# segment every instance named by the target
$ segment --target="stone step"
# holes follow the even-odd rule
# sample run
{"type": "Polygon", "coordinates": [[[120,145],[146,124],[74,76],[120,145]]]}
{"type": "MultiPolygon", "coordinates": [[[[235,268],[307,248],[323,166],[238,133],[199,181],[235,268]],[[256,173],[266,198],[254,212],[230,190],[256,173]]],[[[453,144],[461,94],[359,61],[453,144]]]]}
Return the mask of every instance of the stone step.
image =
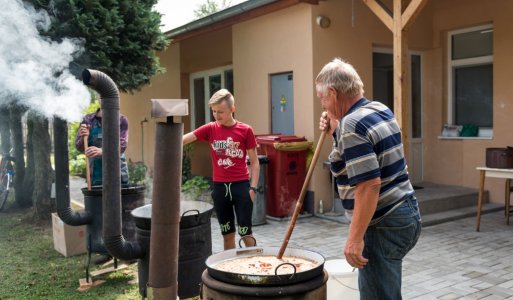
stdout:
{"type": "MultiPolygon", "coordinates": [[[[458,186],[444,185],[429,183],[423,183],[421,189],[416,189],[416,196],[419,202],[419,207],[422,214],[425,215],[459,209],[474,206],[477,204],[478,194],[478,189],[458,186]]],[[[488,203],[488,193],[486,190],[483,197],[484,203],[488,203]]]]}
{"type": "MultiPolygon", "coordinates": [[[[477,214],[477,206],[473,205],[460,208],[443,211],[427,214],[421,212],[422,223],[423,227],[426,227],[442,223],[465,218],[471,217],[475,217],[477,214]]],[[[343,213],[338,213],[329,212],[322,214],[316,214],[315,216],[320,218],[325,219],[344,224],[349,224],[349,222],[343,213]]],[[[504,205],[493,203],[484,203],[482,209],[482,214],[492,213],[497,211],[504,210],[504,205]]]]}
{"type": "MultiPolygon", "coordinates": [[[[423,182],[415,185],[416,196],[418,200],[420,210],[422,217],[422,222],[424,227],[464,218],[473,217],[477,216],[477,209],[478,189],[458,186],[443,185],[426,182],[423,182]]],[[[316,214],[317,217],[334,221],[339,223],[348,224],[349,222],[344,216],[342,207],[338,198],[335,202],[335,211],[327,212],[323,214],[316,214]]],[[[489,203],[489,196],[486,190],[483,196],[483,206],[482,213],[484,214],[500,210],[504,210],[504,204],[489,203]]]]}
{"type": "MultiPolygon", "coordinates": [[[[425,227],[455,220],[471,217],[475,217],[477,214],[477,206],[476,205],[472,206],[468,206],[456,209],[454,209],[427,214],[422,214],[422,223],[423,227],[425,227]]],[[[485,203],[483,205],[481,214],[484,214],[504,210],[504,205],[500,204],[492,203],[485,203]]]]}

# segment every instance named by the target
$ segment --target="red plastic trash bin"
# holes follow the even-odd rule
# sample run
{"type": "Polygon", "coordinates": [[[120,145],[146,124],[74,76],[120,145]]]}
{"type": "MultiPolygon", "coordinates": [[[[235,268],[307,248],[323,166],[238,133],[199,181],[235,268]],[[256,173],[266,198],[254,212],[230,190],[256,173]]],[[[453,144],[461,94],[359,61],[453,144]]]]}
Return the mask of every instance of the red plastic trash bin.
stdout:
{"type": "Polygon", "coordinates": [[[268,163],[266,171],[266,186],[265,190],[266,208],[267,215],[274,217],[284,217],[291,216],[294,211],[296,203],[301,191],[306,175],[306,165],[308,149],[311,147],[312,143],[307,141],[304,137],[281,135],[256,135],[258,145],[257,152],[260,155],[266,155],[268,159],[268,163]]]}

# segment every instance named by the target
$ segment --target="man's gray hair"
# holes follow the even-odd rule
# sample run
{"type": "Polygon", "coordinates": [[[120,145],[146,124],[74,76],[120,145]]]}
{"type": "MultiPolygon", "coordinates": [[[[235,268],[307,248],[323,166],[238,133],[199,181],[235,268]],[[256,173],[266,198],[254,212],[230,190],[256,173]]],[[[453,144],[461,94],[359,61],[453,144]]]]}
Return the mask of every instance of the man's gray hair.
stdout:
{"type": "Polygon", "coordinates": [[[234,98],[232,94],[226,89],[222,89],[213,94],[208,103],[209,105],[210,106],[219,104],[223,102],[225,102],[229,108],[233,107],[234,105],[234,98]]]}
{"type": "Polygon", "coordinates": [[[339,92],[351,98],[364,94],[363,83],[360,77],[352,65],[339,58],[335,58],[330,62],[325,65],[317,76],[315,81],[317,92],[324,94],[327,93],[329,87],[332,87],[339,92]]]}

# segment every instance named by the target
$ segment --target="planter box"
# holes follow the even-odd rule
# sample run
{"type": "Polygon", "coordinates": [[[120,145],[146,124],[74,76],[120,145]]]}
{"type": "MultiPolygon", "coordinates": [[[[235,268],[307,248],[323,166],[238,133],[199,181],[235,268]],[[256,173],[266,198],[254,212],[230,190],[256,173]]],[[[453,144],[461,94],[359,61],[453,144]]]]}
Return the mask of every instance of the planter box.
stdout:
{"type": "Polygon", "coordinates": [[[55,250],[65,256],[71,256],[86,253],[86,225],[76,226],[72,226],[64,223],[59,217],[56,213],[52,213],[52,218],[53,236],[54,246],[55,250]]]}

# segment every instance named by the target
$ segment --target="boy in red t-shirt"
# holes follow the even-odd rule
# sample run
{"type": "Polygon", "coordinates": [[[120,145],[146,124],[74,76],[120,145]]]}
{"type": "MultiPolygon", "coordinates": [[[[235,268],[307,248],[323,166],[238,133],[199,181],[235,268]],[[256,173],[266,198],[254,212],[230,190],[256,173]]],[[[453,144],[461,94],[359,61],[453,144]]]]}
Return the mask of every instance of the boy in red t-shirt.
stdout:
{"type": "Polygon", "coordinates": [[[258,183],[260,167],[256,150],[257,143],[251,126],[234,119],[233,114],[235,110],[233,95],[227,89],[221,89],[214,94],[209,101],[209,105],[212,110],[215,122],[210,122],[183,136],[183,145],[197,141],[209,141],[213,170],[213,178],[214,186],[212,196],[216,213],[223,237],[225,250],[235,248],[235,217],[237,218],[238,232],[247,247],[256,245],[256,241],[252,234],[252,220],[253,202],[256,195],[256,188],[258,183]],[[245,155],[249,156],[250,163],[249,172],[245,155]]]}

